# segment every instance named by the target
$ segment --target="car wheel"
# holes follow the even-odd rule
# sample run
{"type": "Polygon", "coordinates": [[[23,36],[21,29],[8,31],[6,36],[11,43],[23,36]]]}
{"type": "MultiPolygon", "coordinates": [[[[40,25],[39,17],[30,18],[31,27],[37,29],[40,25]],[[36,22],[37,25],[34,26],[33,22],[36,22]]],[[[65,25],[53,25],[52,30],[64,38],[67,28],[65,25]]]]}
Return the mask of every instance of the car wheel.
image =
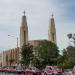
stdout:
{"type": "Polygon", "coordinates": [[[41,73],[38,75],[43,75],[41,73]]]}
{"type": "Polygon", "coordinates": [[[53,73],[52,75],[57,75],[53,73]]]}
{"type": "Polygon", "coordinates": [[[47,75],[45,72],[44,75],[47,75]]]}

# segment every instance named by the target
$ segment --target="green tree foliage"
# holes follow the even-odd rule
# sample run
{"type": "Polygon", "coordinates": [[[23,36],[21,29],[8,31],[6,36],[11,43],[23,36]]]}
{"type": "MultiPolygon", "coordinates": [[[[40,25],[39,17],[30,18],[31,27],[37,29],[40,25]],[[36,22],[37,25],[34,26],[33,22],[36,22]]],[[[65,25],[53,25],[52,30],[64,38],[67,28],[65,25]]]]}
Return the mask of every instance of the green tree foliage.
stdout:
{"type": "Polygon", "coordinates": [[[22,58],[21,59],[21,63],[28,66],[29,65],[31,60],[32,60],[33,56],[33,46],[29,44],[25,45],[24,44],[21,50],[21,54],[22,58]]]}
{"type": "Polygon", "coordinates": [[[37,57],[33,57],[33,58],[32,62],[34,66],[39,66],[40,62],[38,58],[37,57]]]}
{"type": "Polygon", "coordinates": [[[57,58],[59,54],[59,51],[57,47],[54,43],[50,42],[51,41],[44,40],[43,42],[42,40],[36,48],[38,51],[38,56],[40,60],[40,61],[43,65],[47,65],[47,64],[51,65],[56,64],[57,58]]]}
{"type": "Polygon", "coordinates": [[[63,50],[63,55],[60,56],[58,60],[58,66],[61,66],[65,68],[69,68],[73,67],[73,66],[75,63],[75,47],[71,46],[68,46],[67,48],[63,50]]]}
{"type": "Polygon", "coordinates": [[[15,60],[11,58],[9,61],[10,62],[10,66],[12,66],[14,61],[15,61],[15,60]]]}
{"type": "Polygon", "coordinates": [[[57,63],[58,66],[61,67],[66,67],[68,64],[68,57],[67,50],[65,48],[63,51],[63,54],[59,56],[57,63]]]}
{"type": "Polygon", "coordinates": [[[68,46],[67,48],[68,58],[70,63],[75,64],[75,46],[68,46]]]}

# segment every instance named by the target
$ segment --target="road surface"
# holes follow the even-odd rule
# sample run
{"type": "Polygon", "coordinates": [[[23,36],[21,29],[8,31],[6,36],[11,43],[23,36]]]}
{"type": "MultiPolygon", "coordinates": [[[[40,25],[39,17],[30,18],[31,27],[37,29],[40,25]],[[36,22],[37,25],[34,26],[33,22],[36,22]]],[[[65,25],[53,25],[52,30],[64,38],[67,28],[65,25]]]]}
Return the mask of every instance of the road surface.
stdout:
{"type": "MultiPolygon", "coordinates": [[[[0,75],[23,75],[25,74],[21,74],[9,73],[1,73],[0,71],[0,75]]],[[[65,74],[63,75],[72,75],[72,73],[70,72],[65,72],[65,74]]],[[[43,74],[42,73],[42,75],[43,75],[43,74]]]]}

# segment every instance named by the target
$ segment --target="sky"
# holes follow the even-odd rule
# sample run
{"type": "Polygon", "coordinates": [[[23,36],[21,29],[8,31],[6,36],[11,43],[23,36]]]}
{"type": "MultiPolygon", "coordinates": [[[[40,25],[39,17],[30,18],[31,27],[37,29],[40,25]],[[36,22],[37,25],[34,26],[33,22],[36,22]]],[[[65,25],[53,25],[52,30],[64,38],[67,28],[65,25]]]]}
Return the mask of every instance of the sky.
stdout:
{"type": "MultiPolygon", "coordinates": [[[[68,40],[67,34],[72,33],[74,34],[75,32],[75,14],[74,16],[75,12],[75,0],[0,0],[0,51],[7,50],[13,48],[15,48],[17,43],[17,37],[20,38],[20,32],[21,20],[23,15],[23,11],[25,10],[27,18],[27,21],[29,33],[29,40],[42,39],[48,39],[48,31],[49,21],[53,12],[54,15],[55,24],[56,30],[57,40],[57,44],[59,48],[59,50],[61,50],[67,47],[70,43],[69,38],[68,40]],[[12,36],[7,36],[10,35],[12,36]],[[12,37],[13,36],[15,37],[12,37]]],[[[19,44],[20,43],[19,41],[21,40],[18,40],[19,44]]]]}

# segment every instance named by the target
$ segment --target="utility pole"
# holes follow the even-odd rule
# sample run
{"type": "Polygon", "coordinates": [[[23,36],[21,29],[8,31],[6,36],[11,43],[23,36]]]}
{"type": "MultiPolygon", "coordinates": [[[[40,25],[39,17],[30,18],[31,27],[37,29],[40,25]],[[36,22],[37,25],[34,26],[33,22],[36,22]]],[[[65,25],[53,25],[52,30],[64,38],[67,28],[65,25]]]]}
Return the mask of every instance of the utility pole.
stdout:
{"type": "MultiPolygon", "coordinates": [[[[18,37],[16,37],[17,43],[16,44],[18,49],[18,37]]],[[[9,35],[7,36],[14,37],[16,36],[9,35]]]]}

